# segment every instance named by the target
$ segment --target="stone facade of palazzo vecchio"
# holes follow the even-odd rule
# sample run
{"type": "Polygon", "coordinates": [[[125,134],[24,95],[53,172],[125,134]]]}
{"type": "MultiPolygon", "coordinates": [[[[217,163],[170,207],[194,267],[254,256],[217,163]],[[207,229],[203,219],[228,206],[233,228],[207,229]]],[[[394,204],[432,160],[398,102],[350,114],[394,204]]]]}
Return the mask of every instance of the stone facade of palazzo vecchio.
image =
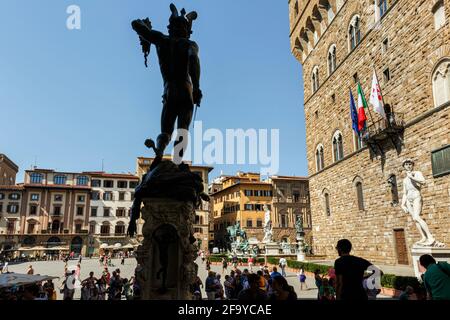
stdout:
{"type": "Polygon", "coordinates": [[[421,238],[411,217],[401,209],[404,172],[401,164],[407,157],[415,160],[415,169],[423,173],[427,183],[422,189],[423,206],[422,216],[437,239],[450,247],[450,0],[421,0],[289,0],[291,50],[302,66],[303,74],[308,166],[314,253],[332,259],[336,257],[335,245],[340,238],[348,238],[354,245],[353,254],[362,256],[376,263],[411,265],[411,246],[421,238]],[[378,77],[385,103],[391,106],[388,122],[372,111],[367,113],[367,127],[362,140],[354,134],[350,113],[349,91],[352,90],[357,104],[357,81],[361,84],[367,100],[369,100],[374,69],[378,77]]]}

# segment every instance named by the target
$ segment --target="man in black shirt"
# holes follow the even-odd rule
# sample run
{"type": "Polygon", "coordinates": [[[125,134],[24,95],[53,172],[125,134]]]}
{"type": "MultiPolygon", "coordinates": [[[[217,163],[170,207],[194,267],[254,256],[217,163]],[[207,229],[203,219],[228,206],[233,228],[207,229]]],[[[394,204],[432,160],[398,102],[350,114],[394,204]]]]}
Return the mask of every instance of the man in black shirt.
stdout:
{"type": "Polygon", "coordinates": [[[373,264],[362,258],[350,255],[352,245],[350,241],[346,239],[343,239],[338,241],[336,248],[340,257],[336,260],[334,265],[336,277],[336,296],[337,300],[368,300],[367,294],[363,286],[363,279],[365,270],[373,264]]]}

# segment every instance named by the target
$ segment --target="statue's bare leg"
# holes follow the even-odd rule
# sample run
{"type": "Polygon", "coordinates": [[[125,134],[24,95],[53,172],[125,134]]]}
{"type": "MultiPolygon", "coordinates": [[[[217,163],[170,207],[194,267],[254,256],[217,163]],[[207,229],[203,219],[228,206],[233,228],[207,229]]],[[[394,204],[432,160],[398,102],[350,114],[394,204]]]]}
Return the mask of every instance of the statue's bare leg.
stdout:
{"type": "MultiPolygon", "coordinates": [[[[427,240],[427,236],[417,218],[421,219],[419,213],[420,214],[421,207],[418,207],[415,203],[413,203],[409,201],[407,203],[408,212],[409,211],[418,230],[422,238],[415,244],[422,244],[427,240]],[[419,214],[417,214],[418,211],[419,214]]],[[[420,201],[419,204],[417,205],[420,205],[420,201]]],[[[420,199],[421,198],[417,199],[420,200],[420,199]]]]}
{"type": "MultiPolygon", "coordinates": [[[[187,132],[191,123],[193,115],[193,103],[188,101],[183,104],[182,108],[183,109],[178,112],[177,125],[178,130],[184,130],[184,132],[187,132]]],[[[177,131],[177,136],[176,140],[174,144],[174,147],[183,142],[186,147],[188,142],[186,140],[184,143],[183,139],[189,137],[182,134],[184,133],[177,131]]],[[[181,149],[179,153],[180,158],[183,158],[184,153],[184,149],[181,149]]]]}
{"type": "Polygon", "coordinates": [[[166,148],[169,143],[171,139],[172,134],[174,130],[175,120],[176,122],[177,115],[174,104],[169,102],[165,99],[161,116],[161,134],[157,138],[157,156],[162,157],[166,148]]]}

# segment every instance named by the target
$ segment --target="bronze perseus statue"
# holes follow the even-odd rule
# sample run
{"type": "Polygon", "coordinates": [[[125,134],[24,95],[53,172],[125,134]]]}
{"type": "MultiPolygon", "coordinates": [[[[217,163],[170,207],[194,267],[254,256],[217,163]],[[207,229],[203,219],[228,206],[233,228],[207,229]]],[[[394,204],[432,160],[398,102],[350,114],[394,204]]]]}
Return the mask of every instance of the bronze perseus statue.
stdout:
{"type": "MultiPolygon", "coordinates": [[[[168,27],[169,36],[153,29],[148,19],[143,20],[139,19],[132,22],[132,27],[139,35],[145,56],[149,53],[151,44],[155,45],[164,83],[163,106],[161,121],[161,134],[157,137],[156,146],[153,140],[147,139],[144,144],[156,152],[155,165],[161,161],[164,151],[171,139],[176,121],[178,129],[188,130],[194,113],[194,105],[199,106],[202,98],[202,93],[200,89],[200,64],[198,55],[199,47],[195,42],[190,40],[192,23],[197,17],[197,13],[194,11],[187,14],[183,8],[179,14],[175,4],[170,5],[171,14],[168,27]]],[[[187,144],[187,140],[176,157],[182,158],[184,149],[187,144]]],[[[182,142],[183,138],[179,133],[175,142],[175,146],[182,142]]]]}

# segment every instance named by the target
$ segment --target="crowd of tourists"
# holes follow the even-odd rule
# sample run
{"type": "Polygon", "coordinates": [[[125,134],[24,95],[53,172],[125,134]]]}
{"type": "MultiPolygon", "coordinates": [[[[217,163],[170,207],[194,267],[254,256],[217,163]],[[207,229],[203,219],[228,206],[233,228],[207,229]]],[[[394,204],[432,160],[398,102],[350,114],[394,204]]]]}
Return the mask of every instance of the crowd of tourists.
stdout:
{"type": "MultiPolygon", "coordinates": [[[[56,285],[52,280],[45,281],[23,286],[12,287],[0,292],[0,300],[57,300],[57,291],[59,291],[59,299],[68,300],[73,300],[77,291],[80,293],[80,300],[131,300],[140,297],[140,289],[133,275],[130,279],[121,277],[121,272],[119,268],[115,268],[111,273],[109,268],[113,266],[112,261],[113,255],[101,255],[99,259],[102,269],[101,273],[96,276],[94,272],[90,272],[88,277],[84,279],[81,278],[81,267],[83,257],[80,255],[69,254],[58,257],[65,263],[61,286],[56,285]],[[68,263],[72,259],[79,259],[75,268],[69,268],[68,263]]],[[[120,259],[120,264],[123,265],[128,254],[123,253],[119,253],[115,257],[120,259]]],[[[30,275],[34,275],[33,265],[29,265],[26,274],[30,275]]]]}
{"type": "Polygon", "coordinates": [[[63,300],[73,300],[76,288],[80,286],[81,294],[80,300],[131,300],[140,295],[140,289],[133,275],[130,279],[121,277],[119,267],[110,273],[109,267],[113,267],[112,258],[115,257],[120,259],[120,264],[124,265],[126,259],[129,255],[121,252],[114,256],[111,254],[102,254],[99,258],[99,262],[103,269],[102,273],[97,277],[94,276],[94,272],[90,271],[88,279],[80,279],[81,263],[81,254],[75,270],[68,271],[66,262],[64,273],[65,278],[60,288],[60,293],[63,294],[63,300]]]}
{"type": "MultiPolygon", "coordinates": [[[[286,280],[286,272],[287,262],[285,258],[280,258],[278,267],[274,266],[270,269],[264,264],[256,266],[256,259],[249,257],[248,264],[244,265],[241,259],[233,256],[229,259],[224,257],[221,261],[222,273],[211,271],[211,261],[208,252],[199,251],[199,256],[208,273],[204,284],[198,276],[192,288],[193,299],[224,300],[294,300],[298,298],[294,289],[286,280]],[[206,297],[202,296],[202,287],[206,293],[206,297]],[[232,271],[227,272],[230,266],[232,271]]],[[[381,277],[383,273],[370,262],[362,258],[350,254],[352,247],[351,241],[343,239],[338,241],[336,248],[339,258],[335,261],[334,266],[329,268],[325,275],[319,268],[314,273],[314,281],[317,292],[317,299],[322,301],[343,300],[375,300],[381,292],[381,277]]],[[[420,265],[426,270],[422,276],[425,294],[421,293],[420,288],[414,288],[407,285],[398,299],[403,300],[421,299],[450,300],[450,265],[446,262],[437,262],[431,255],[422,255],[420,259],[420,265]]],[[[309,289],[307,283],[307,273],[302,269],[296,274],[300,285],[300,291],[309,289]]]]}
{"type": "Polygon", "coordinates": [[[209,300],[240,300],[244,301],[279,300],[297,300],[297,295],[293,287],[287,283],[287,280],[278,272],[276,267],[273,267],[271,273],[267,268],[263,268],[254,273],[245,268],[242,272],[239,268],[232,269],[228,275],[227,273],[222,281],[221,274],[210,270],[204,284],[198,276],[192,290],[195,299],[200,300],[205,298],[209,300]],[[202,297],[201,288],[204,287],[207,297],[202,297]]]}
{"type": "Polygon", "coordinates": [[[134,277],[129,278],[121,278],[120,269],[118,268],[111,272],[109,271],[108,267],[104,267],[103,272],[98,277],[94,276],[94,272],[90,272],[88,277],[80,281],[77,275],[78,265],[77,269],[65,274],[65,278],[60,288],[60,291],[63,295],[63,300],[73,300],[75,292],[78,288],[81,290],[81,295],[80,300],[132,300],[136,296],[138,296],[140,291],[134,277]],[[80,283],[76,284],[78,280],[80,283]]]}

